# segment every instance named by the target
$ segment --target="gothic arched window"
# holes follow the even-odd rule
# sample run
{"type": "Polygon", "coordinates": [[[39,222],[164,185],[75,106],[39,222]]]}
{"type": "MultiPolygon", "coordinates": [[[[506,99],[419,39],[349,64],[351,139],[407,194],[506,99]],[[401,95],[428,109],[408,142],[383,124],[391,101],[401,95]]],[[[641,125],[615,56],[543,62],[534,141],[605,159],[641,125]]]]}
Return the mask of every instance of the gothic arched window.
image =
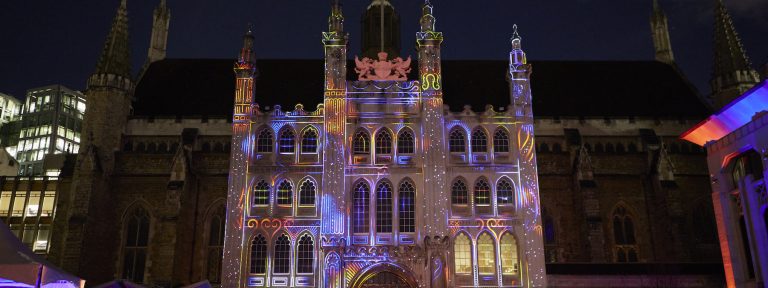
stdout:
{"type": "Polygon", "coordinates": [[[301,148],[301,152],[308,154],[317,153],[318,145],[318,136],[317,131],[313,128],[309,128],[304,131],[302,137],[301,148]]]}
{"type": "Polygon", "coordinates": [[[387,181],[382,181],[377,185],[376,194],[376,233],[391,233],[393,224],[392,218],[393,216],[393,210],[392,203],[393,199],[391,186],[387,181]]]}
{"type": "Polygon", "coordinates": [[[314,272],[314,262],[315,258],[314,253],[314,244],[313,240],[311,236],[305,233],[299,240],[297,251],[297,273],[304,274],[310,274],[314,272]]]}
{"type": "Polygon", "coordinates": [[[355,135],[353,139],[353,154],[370,154],[370,138],[367,132],[363,130],[359,130],[355,135]]]}
{"type": "Polygon", "coordinates": [[[466,138],[464,133],[461,129],[457,128],[457,129],[452,130],[449,136],[449,152],[464,153],[466,150],[466,138]]]}
{"type": "Polygon", "coordinates": [[[410,181],[406,181],[401,183],[399,189],[399,232],[404,233],[414,233],[416,224],[415,223],[415,187],[410,181]]]}
{"type": "Polygon", "coordinates": [[[272,133],[269,128],[264,128],[259,131],[257,136],[256,143],[256,153],[271,153],[273,148],[273,137],[272,133]]]}
{"type": "Polygon", "coordinates": [[[277,190],[277,204],[280,205],[285,205],[289,206],[292,205],[292,187],[291,183],[287,180],[284,180],[278,185],[277,190]]]}
{"type": "Polygon", "coordinates": [[[508,204],[514,204],[514,189],[512,183],[506,178],[502,178],[497,184],[497,202],[499,205],[508,204]]]}
{"type": "Polygon", "coordinates": [[[469,239],[463,232],[455,238],[454,243],[454,254],[455,270],[457,274],[472,274],[472,259],[471,244],[469,239]]]}
{"type": "Polygon", "coordinates": [[[125,239],[123,247],[123,265],[122,278],[137,283],[143,283],[144,279],[148,250],[148,246],[150,223],[150,217],[147,211],[142,208],[137,207],[126,216],[124,230],[125,239]]]}
{"type": "Polygon", "coordinates": [[[299,206],[315,206],[316,191],[316,187],[314,182],[308,179],[301,184],[299,192],[299,206]]]}
{"type": "Polygon", "coordinates": [[[392,147],[392,137],[387,129],[381,129],[376,135],[376,144],[375,151],[377,155],[386,154],[391,154],[393,150],[392,147]]]}
{"type": "Polygon", "coordinates": [[[453,183],[451,189],[451,204],[465,205],[469,203],[468,190],[466,184],[460,179],[456,179],[453,183]]]}
{"type": "Polygon", "coordinates": [[[472,152],[477,153],[481,153],[489,151],[487,145],[488,141],[487,136],[484,130],[480,128],[477,128],[472,134],[471,142],[472,152]]]}
{"type": "Polygon", "coordinates": [[[254,206],[259,205],[269,205],[270,191],[270,185],[266,181],[262,180],[252,187],[252,202],[254,206]]]}
{"type": "Polygon", "coordinates": [[[279,139],[279,153],[294,153],[295,149],[295,135],[292,129],[287,127],[281,131],[279,139]]]}
{"type": "Polygon", "coordinates": [[[355,185],[353,193],[353,204],[354,208],[353,215],[353,233],[369,233],[369,206],[370,190],[368,184],[363,181],[361,181],[355,185]]]}
{"type": "Polygon", "coordinates": [[[496,250],[494,242],[492,237],[487,233],[482,233],[478,239],[477,243],[478,266],[479,274],[484,275],[492,275],[496,273],[496,261],[495,263],[496,250]]]}
{"type": "Polygon", "coordinates": [[[398,135],[397,142],[397,150],[398,154],[411,154],[415,153],[415,139],[413,133],[410,129],[404,128],[406,129],[402,129],[398,135]]]}
{"type": "Polygon", "coordinates": [[[290,240],[286,234],[282,234],[282,235],[278,237],[275,243],[274,255],[273,262],[274,267],[273,268],[274,273],[279,274],[286,274],[290,272],[290,240]]]}
{"type": "Polygon", "coordinates": [[[510,144],[509,136],[507,132],[502,128],[498,128],[494,134],[494,143],[493,141],[494,148],[494,152],[499,153],[506,153],[510,151],[509,142],[510,144]]]}
{"type": "Polygon", "coordinates": [[[634,224],[632,218],[625,207],[619,206],[614,210],[612,222],[613,226],[615,258],[617,262],[623,263],[628,262],[638,262],[637,244],[635,236],[634,224]]]}
{"type": "Polygon", "coordinates": [[[474,189],[474,200],[476,205],[490,205],[491,203],[490,190],[490,186],[486,180],[481,178],[476,183],[474,189]]]}
{"type": "Polygon", "coordinates": [[[225,209],[223,205],[218,208],[215,211],[211,216],[209,222],[209,231],[207,255],[207,279],[212,283],[221,283],[221,277],[224,239],[225,219],[225,209]]]}
{"type": "Polygon", "coordinates": [[[250,274],[265,274],[266,272],[267,246],[266,239],[259,233],[253,240],[251,244],[250,255],[250,274]]]}
{"type": "Polygon", "coordinates": [[[515,275],[519,274],[519,256],[518,251],[517,242],[513,235],[509,233],[505,233],[502,237],[500,243],[500,252],[502,268],[502,274],[507,275],[515,275]]]}

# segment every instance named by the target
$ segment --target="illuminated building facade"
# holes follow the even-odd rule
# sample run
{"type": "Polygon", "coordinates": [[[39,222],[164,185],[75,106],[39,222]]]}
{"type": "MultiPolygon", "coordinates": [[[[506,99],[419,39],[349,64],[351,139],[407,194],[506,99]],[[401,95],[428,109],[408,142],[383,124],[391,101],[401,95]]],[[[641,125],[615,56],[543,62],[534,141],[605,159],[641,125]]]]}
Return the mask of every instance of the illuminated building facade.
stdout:
{"type": "MultiPolygon", "coordinates": [[[[529,78],[530,70],[517,33],[513,39],[508,73],[512,106],[502,111],[490,110],[484,115],[465,115],[445,113],[442,98],[440,46],[443,40],[442,33],[434,30],[435,21],[430,4],[425,3],[418,40],[419,81],[347,81],[346,36],[340,6],[334,6],[329,22],[329,31],[323,34],[326,52],[324,104],[312,113],[299,104],[294,111],[263,111],[253,100],[256,63],[253,53],[253,37],[248,34],[235,70],[237,75],[223,273],[225,287],[370,287],[387,284],[403,287],[489,286],[500,287],[539,287],[545,285],[544,263],[529,78]]],[[[387,68],[385,76],[398,68],[387,68]]]]}
{"type": "Polygon", "coordinates": [[[11,121],[19,115],[20,110],[21,106],[21,102],[17,99],[11,95],[0,93],[0,125],[3,125],[11,121]]]}
{"type": "Polygon", "coordinates": [[[85,96],[81,93],[59,85],[52,85],[29,90],[19,118],[19,137],[14,156],[20,162],[19,175],[41,175],[45,174],[43,162],[48,155],[61,154],[65,153],[72,154],[77,153],[79,149],[83,119],[86,107],[85,96]]]}
{"type": "Polygon", "coordinates": [[[764,180],[768,175],[765,168],[768,157],[768,92],[768,81],[764,81],[754,87],[700,124],[684,134],[682,138],[707,148],[707,156],[713,192],[712,196],[718,228],[718,233],[728,287],[763,287],[768,279],[768,194],[764,180]]]}
{"type": "Polygon", "coordinates": [[[0,177],[0,218],[5,224],[9,225],[10,231],[34,252],[40,254],[46,254],[48,250],[57,198],[58,177],[0,177]]]}
{"type": "MultiPolygon", "coordinates": [[[[325,59],[255,59],[259,44],[247,35],[239,59],[166,59],[162,58],[170,13],[162,0],[156,10],[152,39],[156,39],[138,79],[132,77],[129,59],[127,1],[122,0],[87,92],[89,100],[78,158],[72,169],[63,169],[49,260],[95,284],[118,278],[165,287],[181,286],[207,279],[216,286],[291,287],[371,287],[391,285],[452,287],[499,286],[574,287],[721,286],[722,265],[712,216],[700,211],[712,211],[709,179],[702,150],[678,139],[679,134],[711,113],[672,63],[655,61],[526,61],[517,36],[508,61],[441,60],[441,34],[435,30],[431,6],[424,7],[418,34],[404,33],[418,44],[414,54],[395,53],[379,58],[382,37],[372,39],[358,55],[348,54],[340,6],[333,6],[328,30],[322,36],[325,59]],[[375,64],[389,67],[376,72],[375,64]]],[[[382,14],[385,27],[397,27],[392,1],[373,0],[368,18],[382,14]]],[[[651,21],[660,40],[669,36],[665,21],[651,21]]],[[[669,41],[661,41],[656,55],[671,55],[669,41]]]]}

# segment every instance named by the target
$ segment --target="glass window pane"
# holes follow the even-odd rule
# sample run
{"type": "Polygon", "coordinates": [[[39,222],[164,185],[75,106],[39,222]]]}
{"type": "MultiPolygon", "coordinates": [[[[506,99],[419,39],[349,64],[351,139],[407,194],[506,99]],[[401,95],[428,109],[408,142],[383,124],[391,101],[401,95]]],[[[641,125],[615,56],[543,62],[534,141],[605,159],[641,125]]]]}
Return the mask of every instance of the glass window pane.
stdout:
{"type": "Polygon", "coordinates": [[[490,275],[495,274],[496,270],[495,266],[495,248],[493,240],[488,234],[482,234],[478,240],[477,255],[478,253],[478,266],[480,274],[486,275],[490,275]]]}
{"type": "Polygon", "coordinates": [[[472,271],[472,260],[470,242],[468,238],[465,234],[459,234],[456,238],[454,243],[455,263],[455,269],[457,274],[470,274],[472,271]]]}
{"type": "Polygon", "coordinates": [[[518,258],[519,260],[517,245],[515,238],[509,234],[505,234],[502,238],[500,245],[501,250],[502,270],[503,275],[515,275],[519,273],[519,269],[518,258]]]}
{"type": "Polygon", "coordinates": [[[392,221],[393,214],[392,211],[393,210],[392,203],[392,188],[390,184],[386,182],[383,182],[378,185],[377,189],[376,208],[376,232],[383,233],[391,233],[393,224],[392,221]]]}

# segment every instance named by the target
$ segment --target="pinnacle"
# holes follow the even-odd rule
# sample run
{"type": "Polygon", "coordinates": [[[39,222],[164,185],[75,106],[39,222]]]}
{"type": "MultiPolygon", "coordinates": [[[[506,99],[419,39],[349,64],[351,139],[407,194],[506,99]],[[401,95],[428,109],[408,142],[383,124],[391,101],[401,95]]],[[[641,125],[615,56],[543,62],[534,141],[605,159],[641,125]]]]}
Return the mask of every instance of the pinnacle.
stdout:
{"type": "Polygon", "coordinates": [[[95,74],[113,74],[129,78],[131,77],[130,53],[129,42],[127,6],[127,0],[122,0],[118,9],[105,43],[101,57],[96,68],[95,74]]]}
{"type": "Polygon", "coordinates": [[[715,59],[714,68],[714,75],[717,76],[739,71],[747,71],[751,70],[751,64],[742,46],[742,44],[736,31],[726,7],[722,0],[716,0],[715,8],[714,39],[714,50],[715,59]]]}

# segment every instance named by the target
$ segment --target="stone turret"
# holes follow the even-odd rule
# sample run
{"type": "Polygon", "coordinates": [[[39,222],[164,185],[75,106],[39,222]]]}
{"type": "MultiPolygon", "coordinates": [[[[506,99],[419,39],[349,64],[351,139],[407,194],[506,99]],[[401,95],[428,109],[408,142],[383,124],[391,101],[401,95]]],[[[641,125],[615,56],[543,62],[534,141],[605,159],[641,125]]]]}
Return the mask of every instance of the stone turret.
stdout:
{"type": "Polygon", "coordinates": [[[382,51],[388,53],[389,58],[393,59],[400,56],[401,44],[400,21],[399,16],[394,7],[389,0],[372,0],[365,12],[362,19],[362,56],[373,59],[377,59],[377,54],[382,51]]]}
{"type": "Polygon", "coordinates": [[[671,44],[667,17],[657,1],[659,0],[653,0],[653,10],[650,22],[652,31],[652,35],[655,51],[655,59],[660,62],[670,64],[674,63],[674,56],[671,44]]]}
{"type": "Polygon", "coordinates": [[[712,91],[712,100],[716,109],[719,109],[731,102],[759,82],[759,75],[751,66],[751,62],[747,56],[723,0],[715,0],[714,47],[714,58],[713,73],[711,81],[712,91]]]}
{"type": "Polygon", "coordinates": [[[88,101],[83,123],[81,143],[73,177],[70,193],[60,199],[59,211],[67,211],[67,215],[57,218],[56,229],[61,232],[61,238],[52,239],[51,259],[68,271],[97,283],[111,279],[111,273],[115,260],[106,255],[100,255],[101,251],[113,251],[119,244],[119,236],[109,232],[112,224],[109,219],[119,218],[115,211],[109,209],[111,201],[109,182],[115,163],[115,152],[119,149],[122,135],[130,109],[134,88],[134,82],[131,71],[127,6],[126,0],[122,0],[116,14],[95,71],[88,80],[86,94],[88,101]],[[81,261],[88,258],[88,262],[81,261]]]}
{"type": "Polygon", "coordinates": [[[161,0],[159,4],[154,10],[153,25],[148,54],[145,67],[154,62],[162,60],[166,57],[167,42],[170,20],[171,16],[170,9],[167,7],[166,0],[161,0]]]}

